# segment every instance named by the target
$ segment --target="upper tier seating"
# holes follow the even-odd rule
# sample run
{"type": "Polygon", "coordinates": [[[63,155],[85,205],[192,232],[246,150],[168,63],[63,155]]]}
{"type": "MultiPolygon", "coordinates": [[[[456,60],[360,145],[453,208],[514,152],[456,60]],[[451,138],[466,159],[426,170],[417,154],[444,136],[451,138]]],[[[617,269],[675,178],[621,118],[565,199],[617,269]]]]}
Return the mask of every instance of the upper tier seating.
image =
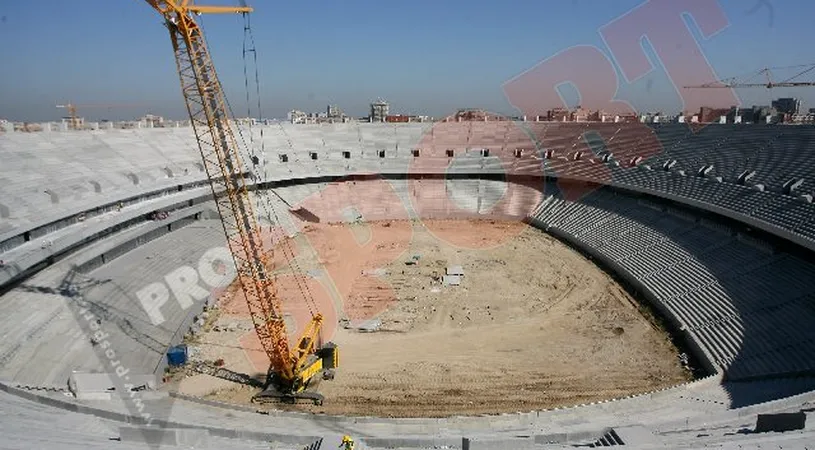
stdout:
{"type": "Polygon", "coordinates": [[[141,194],[206,179],[190,128],[181,129],[117,130],[70,132],[6,133],[0,137],[0,184],[2,191],[0,198],[0,242],[14,230],[34,228],[80,212],[141,194]]]}
{"type": "MultiPolygon", "coordinates": [[[[729,212],[799,238],[798,242],[815,247],[815,207],[808,201],[815,192],[815,163],[809,155],[815,139],[815,127],[775,125],[708,125],[695,130],[681,124],[559,123],[498,121],[389,124],[358,123],[311,125],[274,124],[241,129],[241,140],[252,144],[261,166],[249,165],[263,181],[367,173],[399,174],[412,173],[508,173],[573,177],[621,185],[683,200],[690,200],[706,209],[729,212]],[[710,166],[708,171],[699,177],[700,169],[710,166]]],[[[191,127],[155,129],[120,129],[89,131],[0,133],[0,187],[0,252],[3,241],[69,216],[141,194],[206,180],[191,127]]]]}

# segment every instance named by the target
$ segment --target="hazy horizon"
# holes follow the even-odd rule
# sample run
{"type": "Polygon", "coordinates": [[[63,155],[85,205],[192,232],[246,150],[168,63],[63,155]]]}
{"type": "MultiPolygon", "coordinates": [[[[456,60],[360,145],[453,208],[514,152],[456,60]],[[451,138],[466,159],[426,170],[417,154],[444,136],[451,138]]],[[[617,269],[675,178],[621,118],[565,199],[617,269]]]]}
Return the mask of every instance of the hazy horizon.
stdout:
{"type": "MultiPolygon", "coordinates": [[[[461,108],[479,108],[505,115],[523,115],[509,103],[503,90],[506,83],[543,60],[578,45],[593,45],[608,55],[608,47],[597,30],[646,1],[571,0],[557,3],[522,1],[504,4],[453,1],[441,3],[421,1],[388,5],[369,1],[315,6],[301,3],[274,4],[255,2],[251,19],[257,51],[263,117],[283,119],[291,109],[313,112],[324,111],[328,104],[335,104],[352,117],[367,116],[369,102],[380,97],[390,102],[392,113],[446,116],[461,108]]],[[[35,8],[16,2],[0,3],[0,59],[11,62],[0,67],[0,118],[32,122],[60,120],[67,112],[54,106],[65,103],[118,106],[79,108],[78,114],[90,121],[131,119],[149,113],[176,120],[187,118],[168,35],[157,13],[142,1],[117,2],[112,21],[110,2],[91,0],[76,2],[44,0],[35,8]]],[[[803,43],[815,3],[798,0],[784,2],[723,0],[719,2],[730,26],[704,40],[694,20],[686,20],[702,51],[719,78],[745,75],[766,66],[788,66],[811,63],[814,58],[803,43]]],[[[222,83],[237,118],[248,115],[242,53],[244,18],[238,15],[200,17],[222,83]]],[[[683,102],[648,43],[644,52],[657,69],[628,84],[621,76],[616,97],[631,103],[638,111],[660,111],[673,115],[683,109],[683,102]]],[[[738,89],[741,106],[768,105],[774,97],[798,97],[806,107],[815,107],[815,89],[738,89]]],[[[252,84],[252,117],[259,117],[252,84]]],[[[572,105],[580,102],[566,93],[565,97],[572,105]]],[[[249,66],[250,83],[254,78],[254,66],[249,66]]],[[[779,79],[792,72],[778,71],[779,79]]]]}

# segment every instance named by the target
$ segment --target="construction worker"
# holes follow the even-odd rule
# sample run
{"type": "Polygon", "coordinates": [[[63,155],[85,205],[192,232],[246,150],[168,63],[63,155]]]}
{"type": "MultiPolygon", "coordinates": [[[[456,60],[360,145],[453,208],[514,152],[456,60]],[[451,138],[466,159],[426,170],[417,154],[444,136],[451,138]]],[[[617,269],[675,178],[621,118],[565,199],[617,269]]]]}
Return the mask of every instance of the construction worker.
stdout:
{"type": "Polygon", "coordinates": [[[355,444],[353,440],[349,435],[344,435],[341,443],[338,448],[342,448],[344,450],[354,450],[355,448],[355,444]]]}

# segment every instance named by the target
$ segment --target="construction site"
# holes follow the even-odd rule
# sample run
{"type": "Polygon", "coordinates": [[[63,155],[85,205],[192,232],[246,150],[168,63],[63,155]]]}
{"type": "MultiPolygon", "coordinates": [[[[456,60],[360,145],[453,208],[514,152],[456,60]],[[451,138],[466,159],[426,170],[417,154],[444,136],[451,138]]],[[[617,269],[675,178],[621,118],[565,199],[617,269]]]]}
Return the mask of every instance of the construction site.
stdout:
{"type": "MultiPolygon", "coordinates": [[[[289,123],[261,121],[258,87],[258,120],[234,118],[202,30],[202,15],[236,15],[243,22],[246,101],[251,101],[247,53],[254,52],[250,6],[204,6],[188,0],[146,0],[157,33],[170,32],[165,54],[177,75],[188,119],[174,122],[149,114],[134,122],[87,122],[83,110],[125,108],[127,104],[58,103],[68,113],[61,122],[0,122],[0,403],[0,448],[272,448],[280,450],[361,449],[554,449],[624,445],[628,448],[806,448],[812,442],[815,395],[815,292],[815,166],[811,157],[815,132],[797,97],[780,97],[771,108],[701,110],[699,116],[612,116],[559,108],[548,118],[537,105],[515,118],[468,108],[431,123],[423,116],[391,115],[388,102],[376,99],[368,122],[352,121],[334,106],[324,118],[294,111],[289,123]]],[[[796,78],[815,70],[811,63],[788,79],[761,69],[762,83],[710,80],[682,89],[801,88],[815,84],[796,78]]]]}
{"type": "MultiPolygon", "coordinates": [[[[293,238],[298,266],[317,275],[310,284],[326,317],[338,319],[338,327],[327,326],[323,332],[342,349],[342,368],[332,381],[321,383],[320,389],[328,399],[322,406],[303,404],[291,409],[327,414],[396,417],[440,417],[456,415],[492,414],[562,407],[643,393],[686,382],[691,378],[666,334],[616,282],[579,253],[535,229],[516,222],[488,220],[431,220],[422,222],[394,221],[310,225],[293,238]],[[460,238],[474,245],[460,247],[440,239],[427,228],[443,232],[455,229],[460,238]]],[[[216,307],[218,317],[191,347],[193,363],[219,364],[262,381],[268,361],[251,338],[251,324],[243,300],[225,294],[216,307]]],[[[167,387],[181,393],[218,401],[248,404],[260,388],[193,372],[167,387]]],[[[283,295],[283,310],[291,312],[289,323],[304,323],[303,311],[294,295],[283,295]]],[[[297,292],[296,283],[286,279],[289,267],[278,267],[284,289],[297,292]]]]}

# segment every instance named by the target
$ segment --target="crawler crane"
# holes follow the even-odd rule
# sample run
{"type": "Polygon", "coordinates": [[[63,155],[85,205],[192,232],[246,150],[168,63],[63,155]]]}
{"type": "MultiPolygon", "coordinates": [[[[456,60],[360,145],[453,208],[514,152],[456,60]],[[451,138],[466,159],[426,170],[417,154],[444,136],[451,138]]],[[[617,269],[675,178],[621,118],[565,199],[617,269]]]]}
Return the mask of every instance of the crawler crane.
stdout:
{"type": "Polygon", "coordinates": [[[145,0],[162,15],[169,33],[175,56],[183,94],[204,165],[221,219],[229,248],[237,269],[237,277],[246,299],[253,324],[262,346],[270,361],[265,389],[252,399],[257,402],[281,400],[294,402],[299,398],[311,400],[320,405],[324,398],[313,389],[320,379],[331,379],[338,362],[338,348],[331,343],[320,346],[319,339],[324,318],[313,306],[313,299],[305,298],[312,313],[312,319],[294,348],[290,348],[280,300],[277,294],[275,281],[268,269],[269,254],[264,251],[260,232],[245,178],[246,169],[241,160],[238,145],[229,120],[228,107],[201,29],[195,19],[196,15],[211,13],[250,13],[251,7],[204,6],[195,5],[192,0],[145,0]]]}

